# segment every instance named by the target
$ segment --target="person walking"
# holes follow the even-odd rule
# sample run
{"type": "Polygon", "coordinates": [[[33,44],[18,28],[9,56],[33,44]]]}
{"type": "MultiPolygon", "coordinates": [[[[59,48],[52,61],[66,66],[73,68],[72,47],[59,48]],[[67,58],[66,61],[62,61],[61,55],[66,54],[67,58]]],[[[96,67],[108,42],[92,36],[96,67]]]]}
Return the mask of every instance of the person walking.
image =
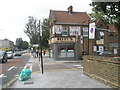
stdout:
{"type": "Polygon", "coordinates": [[[43,52],[43,55],[45,55],[46,51],[45,53],[45,49],[43,52]]]}

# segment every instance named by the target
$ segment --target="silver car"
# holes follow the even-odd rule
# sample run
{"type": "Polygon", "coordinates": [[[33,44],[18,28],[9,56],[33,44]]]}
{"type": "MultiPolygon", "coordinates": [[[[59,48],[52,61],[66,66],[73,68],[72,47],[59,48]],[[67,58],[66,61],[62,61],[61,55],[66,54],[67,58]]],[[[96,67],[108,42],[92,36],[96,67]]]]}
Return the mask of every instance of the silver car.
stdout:
{"type": "Polygon", "coordinates": [[[112,55],[112,53],[107,51],[106,51],[102,52],[101,52],[97,55],[102,56],[112,55]]]}

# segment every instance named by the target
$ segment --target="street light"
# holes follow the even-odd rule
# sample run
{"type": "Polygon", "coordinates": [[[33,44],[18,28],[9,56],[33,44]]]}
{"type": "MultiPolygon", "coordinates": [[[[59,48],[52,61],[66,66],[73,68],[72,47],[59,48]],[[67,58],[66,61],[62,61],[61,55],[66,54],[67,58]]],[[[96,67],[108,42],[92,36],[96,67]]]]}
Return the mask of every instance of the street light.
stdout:
{"type": "Polygon", "coordinates": [[[43,63],[42,50],[42,28],[40,20],[39,21],[39,45],[40,51],[39,60],[40,62],[40,56],[41,58],[41,63],[42,75],[43,73],[43,63]]]}
{"type": "Polygon", "coordinates": [[[89,29],[90,19],[88,19],[88,56],[89,54],[89,29]]]}

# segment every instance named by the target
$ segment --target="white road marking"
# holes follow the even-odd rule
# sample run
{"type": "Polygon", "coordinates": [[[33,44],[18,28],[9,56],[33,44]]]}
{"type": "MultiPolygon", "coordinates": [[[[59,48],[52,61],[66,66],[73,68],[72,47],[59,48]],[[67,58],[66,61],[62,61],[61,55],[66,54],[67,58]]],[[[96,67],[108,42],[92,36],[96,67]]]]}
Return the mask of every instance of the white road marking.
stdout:
{"type": "Polygon", "coordinates": [[[0,78],[8,77],[6,76],[4,76],[4,74],[2,74],[1,73],[0,78]]]}
{"type": "Polygon", "coordinates": [[[82,67],[75,67],[78,68],[84,68],[82,67]]]}
{"type": "Polygon", "coordinates": [[[32,71],[32,66],[30,66],[30,70],[32,71]]]}
{"type": "Polygon", "coordinates": [[[15,75],[13,76],[19,77],[19,75],[15,75]]]}
{"type": "Polygon", "coordinates": [[[1,78],[5,75],[3,74],[1,74],[0,77],[1,78]]]}
{"type": "Polygon", "coordinates": [[[77,67],[82,66],[80,65],[71,65],[77,67]]]}
{"type": "Polygon", "coordinates": [[[26,64],[23,70],[27,68],[27,66],[26,64]]]}
{"type": "Polygon", "coordinates": [[[14,66],[10,67],[7,71],[9,71],[14,68],[18,68],[14,66]]]}

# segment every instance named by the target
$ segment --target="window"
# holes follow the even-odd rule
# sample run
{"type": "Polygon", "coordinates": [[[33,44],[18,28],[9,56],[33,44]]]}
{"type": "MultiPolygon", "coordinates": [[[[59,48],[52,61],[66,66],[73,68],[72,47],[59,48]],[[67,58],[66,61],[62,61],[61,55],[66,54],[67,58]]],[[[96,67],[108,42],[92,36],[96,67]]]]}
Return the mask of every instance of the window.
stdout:
{"type": "Polygon", "coordinates": [[[104,32],[100,32],[100,36],[104,36],[104,32]]]}
{"type": "Polygon", "coordinates": [[[59,25],[55,25],[54,28],[55,26],[55,33],[57,34],[61,34],[61,27],[63,26],[59,25]]]}
{"type": "Polygon", "coordinates": [[[104,39],[104,32],[100,32],[100,39],[104,39]]]}
{"type": "Polygon", "coordinates": [[[70,36],[77,36],[75,35],[79,36],[80,34],[80,27],[76,26],[71,26],[70,29],[70,36]]]}
{"type": "Polygon", "coordinates": [[[83,29],[83,37],[88,37],[88,28],[86,27],[81,28],[83,29]]]}
{"type": "Polygon", "coordinates": [[[62,36],[68,36],[68,27],[64,26],[62,28],[62,36]]]}

